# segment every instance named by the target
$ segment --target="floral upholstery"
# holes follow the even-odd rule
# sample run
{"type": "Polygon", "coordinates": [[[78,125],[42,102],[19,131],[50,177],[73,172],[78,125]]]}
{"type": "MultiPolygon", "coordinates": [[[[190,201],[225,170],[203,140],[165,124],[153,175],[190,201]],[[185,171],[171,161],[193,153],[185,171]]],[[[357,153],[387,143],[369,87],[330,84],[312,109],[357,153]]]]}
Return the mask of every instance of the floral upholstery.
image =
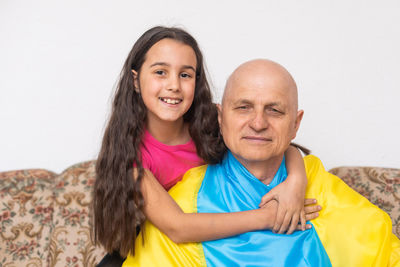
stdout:
{"type": "Polygon", "coordinates": [[[46,266],[48,253],[50,242],[49,238],[53,227],[53,216],[54,212],[53,197],[51,187],[56,174],[43,170],[25,170],[0,173],[0,223],[1,227],[0,234],[0,266],[8,267],[31,266],[46,266]]]}
{"type": "Polygon", "coordinates": [[[94,266],[101,260],[105,253],[100,247],[95,247],[91,239],[90,232],[90,214],[91,194],[95,179],[95,166],[94,161],[74,165],[55,178],[54,189],[54,214],[53,218],[54,226],[51,236],[49,262],[51,267],[56,266],[94,266]]]}
{"type": "MultiPolygon", "coordinates": [[[[102,259],[105,253],[101,247],[95,247],[90,238],[90,210],[91,192],[94,181],[94,161],[89,161],[72,166],[60,174],[38,169],[4,172],[0,174],[0,267],[13,267],[28,266],[32,267],[57,266],[93,266],[102,259]]],[[[400,238],[400,169],[357,167],[341,167],[330,170],[330,172],[340,177],[349,185],[372,202],[384,210],[391,216],[393,223],[393,232],[400,238]]]]}
{"type": "Polygon", "coordinates": [[[330,172],[338,176],[356,191],[367,198],[373,203],[390,215],[393,226],[392,230],[395,235],[400,238],[400,169],[383,168],[375,167],[339,167],[330,170],[330,172]]]}
{"type": "Polygon", "coordinates": [[[46,266],[86,266],[94,266],[106,254],[102,248],[94,246],[90,238],[89,209],[92,188],[94,180],[94,161],[72,166],[59,175],[45,170],[35,170],[15,171],[0,173],[0,267],[12,267],[29,266],[33,267],[46,266]]]}

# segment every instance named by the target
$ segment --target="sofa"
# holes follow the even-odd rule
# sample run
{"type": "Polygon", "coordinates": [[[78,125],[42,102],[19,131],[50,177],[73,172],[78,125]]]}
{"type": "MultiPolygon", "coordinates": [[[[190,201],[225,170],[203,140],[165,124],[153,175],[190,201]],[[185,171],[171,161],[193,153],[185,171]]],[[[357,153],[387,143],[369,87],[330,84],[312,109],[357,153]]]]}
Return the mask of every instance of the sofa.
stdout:
{"type": "MultiPolygon", "coordinates": [[[[90,234],[90,210],[91,192],[95,179],[95,161],[88,161],[71,166],[60,174],[41,169],[35,169],[1,172],[0,178],[0,267],[14,267],[27,266],[32,267],[47,266],[51,267],[58,266],[95,266],[106,253],[102,248],[93,244],[90,234]]],[[[353,188],[389,214],[393,223],[393,233],[400,238],[400,169],[395,169],[375,167],[337,167],[329,171],[338,176],[353,188]]]]}

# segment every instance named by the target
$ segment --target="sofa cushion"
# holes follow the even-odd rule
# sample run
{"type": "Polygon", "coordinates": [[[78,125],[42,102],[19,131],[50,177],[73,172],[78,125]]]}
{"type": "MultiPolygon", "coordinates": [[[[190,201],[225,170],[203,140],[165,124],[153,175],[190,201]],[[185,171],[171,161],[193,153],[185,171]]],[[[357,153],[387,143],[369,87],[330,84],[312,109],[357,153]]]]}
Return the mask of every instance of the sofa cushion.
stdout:
{"type": "Polygon", "coordinates": [[[400,238],[400,169],[373,167],[338,167],[330,170],[331,173],[338,176],[351,187],[362,195],[369,199],[374,204],[389,214],[391,218],[393,226],[393,233],[400,238]]]}
{"type": "Polygon", "coordinates": [[[11,267],[16,266],[48,266],[47,262],[49,251],[50,241],[49,237],[53,227],[54,201],[52,190],[52,186],[53,180],[56,174],[45,170],[35,169],[30,170],[14,171],[0,173],[0,261],[0,266],[6,266],[11,267]]]}
{"type": "Polygon", "coordinates": [[[92,194],[92,189],[95,179],[95,161],[90,161],[75,165],[67,169],[55,178],[54,189],[55,202],[54,203],[54,220],[55,227],[51,234],[49,260],[51,266],[93,266],[101,260],[105,254],[105,250],[100,247],[95,247],[91,239],[90,232],[90,209],[92,194]]]}

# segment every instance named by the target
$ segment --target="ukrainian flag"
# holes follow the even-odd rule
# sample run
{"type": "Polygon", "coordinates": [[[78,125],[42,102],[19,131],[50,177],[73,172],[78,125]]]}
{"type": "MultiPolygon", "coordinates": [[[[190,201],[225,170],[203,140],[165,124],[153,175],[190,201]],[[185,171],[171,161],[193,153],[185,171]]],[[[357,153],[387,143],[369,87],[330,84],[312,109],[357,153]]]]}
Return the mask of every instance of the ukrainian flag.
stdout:
{"type": "MultiPolygon", "coordinates": [[[[306,198],[315,198],[323,208],[319,217],[311,222],[312,230],[298,231],[290,235],[275,234],[268,230],[251,232],[224,239],[199,243],[176,244],[149,222],[146,222],[144,233],[145,242],[142,243],[142,232],[137,239],[135,256],[129,255],[123,266],[240,266],[361,266],[400,266],[400,241],[391,233],[391,221],[389,216],[353,190],[337,177],[327,172],[318,158],[310,155],[304,158],[308,180],[306,198]]],[[[181,181],[168,192],[186,213],[203,212],[231,212],[248,210],[257,208],[262,196],[285,179],[287,175],[284,160],[277,173],[269,186],[265,185],[250,173],[228,152],[222,163],[217,165],[202,166],[189,170],[181,181]]]]}

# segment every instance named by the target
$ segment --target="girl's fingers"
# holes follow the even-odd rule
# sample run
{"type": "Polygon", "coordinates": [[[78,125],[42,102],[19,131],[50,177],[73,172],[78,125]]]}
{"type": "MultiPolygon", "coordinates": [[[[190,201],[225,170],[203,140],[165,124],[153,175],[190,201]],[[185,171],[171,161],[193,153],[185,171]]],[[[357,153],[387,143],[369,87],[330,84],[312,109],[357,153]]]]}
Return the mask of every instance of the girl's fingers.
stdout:
{"type": "MultiPolygon", "coordinates": [[[[306,229],[311,229],[312,225],[311,227],[311,224],[306,224],[305,229],[308,230],[306,229]]],[[[296,228],[296,230],[302,230],[301,226],[299,223],[296,228]]]]}
{"type": "Polygon", "coordinates": [[[313,205],[309,206],[305,206],[304,210],[306,215],[307,214],[308,214],[317,212],[321,210],[321,206],[317,205],[313,205]]]}
{"type": "MultiPolygon", "coordinates": [[[[314,213],[305,214],[307,215],[305,216],[307,221],[313,220],[314,219],[318,217],[319,215],[319,213],[318,212],[314,212],[314,213]]],[[[309,225],[308,223],[307,225],[309,225]]]]}
{"type": "Polygon", "coordinates": [[[304,201],[304,205],[310,205],[318,203],[317,202],[317,200],[312,198],[306,198],[304,201]]]}
{"type": "Polygon", "coordinates": [[[305,210],[303,210],[305,209],[301,210],[300,215],[300,221],[301,229],[304,231],[306,228],[306,221],[305,214],[305,210]]]}

